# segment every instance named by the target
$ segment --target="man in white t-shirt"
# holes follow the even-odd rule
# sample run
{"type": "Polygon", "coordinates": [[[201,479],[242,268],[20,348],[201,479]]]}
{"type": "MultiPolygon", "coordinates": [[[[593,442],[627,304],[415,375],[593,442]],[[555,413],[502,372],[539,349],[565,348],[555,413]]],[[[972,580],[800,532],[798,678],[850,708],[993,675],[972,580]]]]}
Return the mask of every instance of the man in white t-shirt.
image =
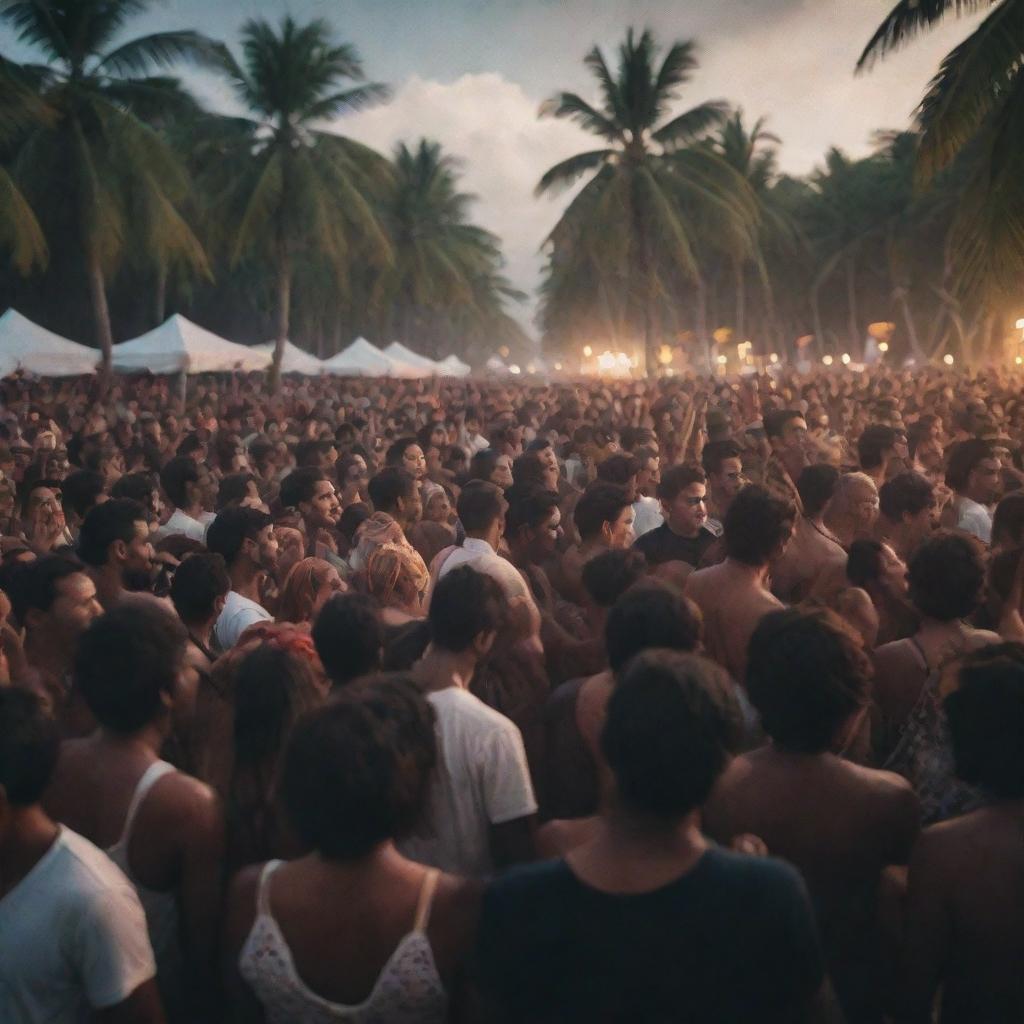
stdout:
{"type": "Polygon", "coordinates": [[[956,515],[955,528],[972,534],[986,544],[991,542],[992,515],[990,508],[998,500],[1000,488],[1001,463],[992,445],[984,440],[972,438],[955,445],[949,458],[945,482],[955,492],[954,507],[956,515]]]}
{"type": "Polygon", "coordinates": [[[167,522],[154,531],[154,540],[158,541],[172,535],[183,535],[202,544],[209,524],[212,520],[212,509],[216,501],[218,485],[216,479],[205,465],[185,454],[171,459],[161,470],[161,485],[174,509],[167,522]]]}
{"type": "Polygon", "coordinates": [[[430,792],[426,819],[418,834],[399,843],[404,855],[454,874],[480,878],[510,864],[535,858],[533,835],[537,808],[521,735],[515,724],[468,692],[478,661],[491,649],[501,617],[502,594],[492,578],[467,565],[448,572],[435,588],[429,616],[433,641],[414,671],[435,711],[438,740],[438,764],[430,792]]]}
{"type": "Polygon", "coordinates": [[[206,533],[209,551],[223,555],[231,581],[231,587],[214,629],[214,635],[221,650],[226,651],[233,647],[245,629],[257,622],[273,620],[271,614],[259,603],[261,578],[276,569],[278,545],[273,532],[273,520],[266,513],[247,507],[222,509],[206,533]]]}
{"type": "Polygon", "coordinates": [[[144,913],[133,886],[107,855],[78,834],[53,822],[38,805],[57,760],[57,730],[34,695],[18,689],[0,689],[0,860],[6,867],[0,878],[0,1020],[5,1024],[79,1024],[91,1011],[119,1024],[160,1024],[164,1019],[155,983],[155,965],[144,913]]]}

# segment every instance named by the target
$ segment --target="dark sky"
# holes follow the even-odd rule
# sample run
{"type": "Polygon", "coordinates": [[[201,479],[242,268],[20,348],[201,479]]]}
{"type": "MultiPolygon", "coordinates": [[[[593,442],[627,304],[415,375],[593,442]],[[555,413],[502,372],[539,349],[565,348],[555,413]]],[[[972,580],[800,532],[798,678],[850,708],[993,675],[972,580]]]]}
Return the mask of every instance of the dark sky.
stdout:
{"type": "MultiPolygon", "coordinates": [[[[539,103],[556,89],[571,89],[597,100],[581,60],[595,42],[611,53],[629,26],[650,27],[662,42],[689,37],[699,42],[701,67],[680,100],[679,107],[717,97],[742,107],[749,118],[766,115],[770,129],[782,138],[781,167],[791,173],[808,173],[832,144],[858,156],[868,152],[874,129],[905,127],[940,59],[978,19],[950,22],[887,59],[868,75],[853,76],[856,57],[891,5],[891,0],[489,0],[170,0],[132,22],[131,35],[168,28],[194,27],[234,45],[245,19],[256,16],[275,21],[287,12],[300,19],[323,17],[362,54],[369,78],[391,84],[395,94],[390,104],[341,119],[335,128],[384,150],[427,134],[463,160],[465,188],[479,196],[476,218],[503,237],[511,278],[526,291],[535,289],[539,268],[538,247],[559,214],[566,198],[533,199],[532,188],[547,166],[593,145],[581,131],[563,122],[537,121],[539,103]]],[[[223,84],[183,69],[183,75],[209,104],[227,109],[232,100],[223,84]]],[[[0,53],[17,58],[26,56],[6,27],[0,28],[0,53]]],[[[526,323],[533,309],[521,310],[526,323]]]]}

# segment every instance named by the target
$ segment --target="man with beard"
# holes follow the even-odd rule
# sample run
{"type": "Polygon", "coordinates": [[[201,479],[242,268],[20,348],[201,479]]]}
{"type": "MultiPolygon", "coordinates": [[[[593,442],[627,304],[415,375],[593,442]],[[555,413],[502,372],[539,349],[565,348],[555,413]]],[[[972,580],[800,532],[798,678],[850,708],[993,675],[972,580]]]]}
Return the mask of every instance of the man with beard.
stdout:
{"type": "Polygon", "coordinates": [[[280,493],[281,504],[286,508],[294,508],[301,516],[306,537],[306,552],[308,556],[325,557],[325,552],[336,552],[336,542],[333,536],[342,512],[334,485],[321,468],[303,467],[295,470],[282,481],[280,493]]]}
{"type": "Polygon", "coordinates": [[[975,535],[986,545],[991,541],[992,517],[991,508],[999,498],[1001,464],[991,444],[984,440],[973,438],[962,442],[954,447],[948,461],[946,472],[946,485],[954,491],[955,529],[975,535]]]}
{"type": "Polygon", "coordinates": [[[149,514],[140,503],[130,499],[114,499],[91,508],[83,522],[79,537],[79,554],[96,588],[97,597],[104,610],[108,610],[120,602],[126,592],[150,592],[155,578],[154,550],[150,538],[149,514]]]}
{"type": "Polygon", "coordinates": [[[213,632],[221,650],[226,651],[233,647],[246,628],[257,622],[271,620],[273,616],[260,604],[260,584],[262,575],[275,572],[277,558],[277,541],[274,536],[272,519],[269,515],[252,508],[239,507],[224,509],[212,523],[207,534],[207,544],[210,551],[223,556],[232,585],[213,632]]]}

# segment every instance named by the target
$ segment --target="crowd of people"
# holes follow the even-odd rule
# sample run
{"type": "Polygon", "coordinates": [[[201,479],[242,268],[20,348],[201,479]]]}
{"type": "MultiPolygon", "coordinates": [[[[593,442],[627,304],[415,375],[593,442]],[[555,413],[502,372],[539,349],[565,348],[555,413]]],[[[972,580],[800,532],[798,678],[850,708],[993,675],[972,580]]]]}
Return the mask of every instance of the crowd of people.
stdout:
{"type": "Polygon", "coordinates": [[[162,378],[122,378],[102,397],[86,382],[4,380],[0,413],[0,1019],[6,1024],[101,1021],[135,1024],[672,1021],[1020,1022],[1024,1017],[1024,406],[1020,376],[996,369],[796,373],[779,368],[760,376],[575,383],[292,379],[271,395],[258,375],[200,378],[184,399],[162,378]]]}

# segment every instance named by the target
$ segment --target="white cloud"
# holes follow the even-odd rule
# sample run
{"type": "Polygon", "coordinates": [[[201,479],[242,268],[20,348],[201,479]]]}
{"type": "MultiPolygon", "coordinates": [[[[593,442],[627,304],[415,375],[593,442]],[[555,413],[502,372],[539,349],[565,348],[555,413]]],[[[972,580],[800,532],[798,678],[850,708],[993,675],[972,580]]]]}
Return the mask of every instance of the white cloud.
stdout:
{"type": "Polygon", "coordinates": [[[396,92],[390,103],[345,117],[336,129],[387,154],[399,140],[414,145],[422,136],[440,142],[445,152],[462,160],[462,189],[479,197],[473,211],[474,220],[501,237],[509,279],[532,296],[530,303],[515,311],[526,328],[532,331],[533,296],[540,274],[539,246],[563,209],[568,197],[536,199],[532,193],[537,181],[549,166],[594,144],[585,133],[570,123],[537,118],[538,104],[521,86],[495,73],[466,74],[447,84],[412,76],[396,92]]]}

